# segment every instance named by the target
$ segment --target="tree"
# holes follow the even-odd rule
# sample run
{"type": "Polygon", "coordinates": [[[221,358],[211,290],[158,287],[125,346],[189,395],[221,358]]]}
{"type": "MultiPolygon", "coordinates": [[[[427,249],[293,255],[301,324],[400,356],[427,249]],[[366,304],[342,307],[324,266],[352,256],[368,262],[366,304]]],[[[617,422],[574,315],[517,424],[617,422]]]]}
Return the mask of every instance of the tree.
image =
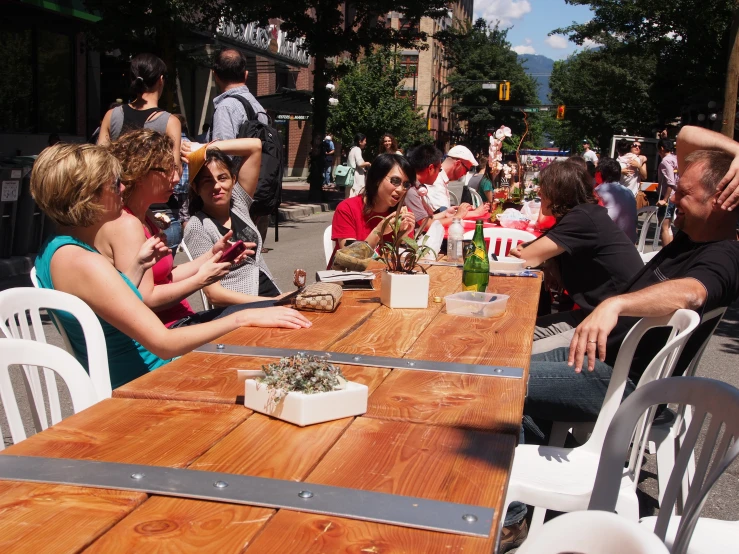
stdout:
{"type": "MultiPolygon", "coordinates": [[[[480,17],[473,25],[468,24],[461,28],[443,33],[439,37],[444,45],[445,62],[451,70],[449,77],[451,96],[454,100],[452,111],[458,119],[467,122],[467,141],[474,150],[487,150],[488,133],[504,124],[510,127],[520,137],[524,129],[522,114],[510,110],[508,106],[539,105],[536,81],[526,73],[523,65],[507,40],[508,29],[502,29],[497,25],[490,25],[480,17]],[[495,81],[508,80],[511,84],[510,101],[499,103],[497,90],[482,89],[482,83],[469,81],[495,81]]],[[[529,118],[530,134],[524,143],[526,147],[537,146],[541,136],[541,126],[536,115],[531,114],[529,118]]]]}
{"type": "Polygon", "coordinates": [[[360,132],[366,135],[368,141],[367,152],[369,157],[376,155],[380,137],[387,132],[392,133],[405,149],[414,144],[431,141],[424,118],[414,109],[410,99],[400,97],[398,93],[406,71],[398,62],[398,58],[385,48],[368,55],[358,63],[350,63],[351,69],[341,80],[338,87],[338,105],[330,108],[328,127],[344,145],[351,144],[355,134],[360,132]]]}
{"type": "Polygon", "coordinates": [[[565,34],[578,45],[590,40],[603,45],[605,50],[612,50],[654,63],[649,94],[656,107],[655,123],[661,124],[692,109],[705,110],[709,101],[719,101],[724,84],[729,50],[729,37],[735,0],[706,0],[699,2],[692,0],[641,0],[637,2],[615,2],[611,0],[566,0],[569,4],[588,5],[593,11],[593,18],[586,23],[555,30],[550,34],[565,34]]]}
{"type": "Polygon", "coordinates": [[[356,60],[360,54],[371,51],[376,45],[396,45],[403,48],[418,48],[427,37],[425,33],[420,31],[419,23],[422,16],[438,17],[446,16],[449,0],[357,0],[349,2],[341,0],[308,0],[301,2],[290,0],[275,0],[268,2],[245,2],[243,7],[248,19],[264,23],[269,19],[281,19],[281,29],[292,37],[304,37],[303,46],[313,59],[314,65],[311,168],[309,177],[312,199],[320,199],[322,195],[322,180],[323,164],[322,141],[326,132],[329,93],[325,87],[331,80],[340,76],[340,66],[332,64],[331,59],[346,56],[356,60]],[[401,13],[408,24],[399,29],[391,29],[385,20],[390,11],[401,13]]]}
{"type": "Polygon", "coordinates": [[[555,62],[550,79],[550,97],[553,103],[567,105],[565,121],[556,121],[552,115],[546,122],[546,129],[557,145],[563,148],[577,148],[584,138],[594,139],[602,152],[609,147],[611,137],[625,129],[631,134],[644,135],[650,134],[656,115],[656,108],[651,92],[651,78],[654,73],[655,59],[647,56],[636,57],[613,48],[598,50],[586,50],[570,56],[567,60],[555,62]]]}

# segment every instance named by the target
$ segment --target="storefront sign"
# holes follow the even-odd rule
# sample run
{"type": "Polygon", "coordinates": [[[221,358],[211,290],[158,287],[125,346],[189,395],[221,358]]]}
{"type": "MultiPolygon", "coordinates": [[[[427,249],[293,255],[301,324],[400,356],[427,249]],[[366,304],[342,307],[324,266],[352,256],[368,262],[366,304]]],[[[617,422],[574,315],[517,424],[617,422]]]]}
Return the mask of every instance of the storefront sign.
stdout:
{"type": "Polygon", "coordinates": [[[280,120],[309,120],[311,116],[305,115],[296,115],[278,114],[275,119],[280,120]]]}
{"type": "Polygon", "coordinates": [[[304,38],[289,40],[286,33],[280,30],[279,25],[270,25],[266,28],[258,26],[255,22],[244,24],[236,24],[232,22],[226,22],[222,20],[216,31],[218,35],[264,52],[265,54],[283,58],[303,66],[308,66],[310,62],[310,56],[303,47],[304,38]]]}

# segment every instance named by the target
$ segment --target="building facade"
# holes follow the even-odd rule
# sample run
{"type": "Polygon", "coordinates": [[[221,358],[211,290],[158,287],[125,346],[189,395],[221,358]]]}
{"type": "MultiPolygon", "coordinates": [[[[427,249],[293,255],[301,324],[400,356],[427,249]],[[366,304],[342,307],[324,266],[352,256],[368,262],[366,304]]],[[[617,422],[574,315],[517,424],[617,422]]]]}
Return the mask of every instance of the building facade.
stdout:
{"type": "MultiPolygon", "coordinates": [[[[426,42],[428,49],[404,50],[400,52],[400,61],[406,68],[406,77],[401,86],[404,95],[412,99],[416,108],[428,119],[428,127],[439,146],[445,148],[449,142],[453,124],[451,117],[451,100],[443,98],[439,91],[443,91],[446,86],[449,69],[444,62],[443,45],[433,37],[436,33],[452,28],[458,28],[472,21],[473,0],[457,0],[452,6],[445,17],[435,19],[428,17],[422,17],[419,30],[427,34],[429,38],[426,42]]],[[[389,14],[389,24],[395,29],[402,29],[414,24],[395,11],[389,14]]]]}

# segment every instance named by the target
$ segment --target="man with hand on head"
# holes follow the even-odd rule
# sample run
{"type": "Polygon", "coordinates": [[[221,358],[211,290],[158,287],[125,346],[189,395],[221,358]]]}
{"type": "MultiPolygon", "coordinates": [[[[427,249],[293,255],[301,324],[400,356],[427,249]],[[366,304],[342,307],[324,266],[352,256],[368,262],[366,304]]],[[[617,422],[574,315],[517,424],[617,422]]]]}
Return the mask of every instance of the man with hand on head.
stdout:
{"type": "MultiPolygon", "coordinates": [[[[529,386],[524,413],[539,421],[595,421],[600,410],[619,348],[629,330],[640,318],[669,315],[681,308],[692,309],[702,314],[719,307],[728,306],[739,297],[739,243],[736,239],[737,212],[721,209],[722,194],[730,199],[729,207],[736,191],[739,168],[739,144],[719,134],[697,127],[684,127],[678,137],[678,165],[680,173],[674,200],[676,209],[674,224],[679,230],[672,243],[660,251],[632,280],[623,293],[603,301],[576,329],[569,348],[561,348],[532,357],[529,386]],[[730,184],[722,193],[719,188],[725,181],[730,184]]],[[[634,356],[626,388],[626,395],[632,391],[649,362],[664,344],[667,337],[664,329],[654,329],[642,340],[634,356]]],[[[711,325],[700,325],[687,342],[675,371],[675,375],[681,375],[711,330],[711,325]]]]}

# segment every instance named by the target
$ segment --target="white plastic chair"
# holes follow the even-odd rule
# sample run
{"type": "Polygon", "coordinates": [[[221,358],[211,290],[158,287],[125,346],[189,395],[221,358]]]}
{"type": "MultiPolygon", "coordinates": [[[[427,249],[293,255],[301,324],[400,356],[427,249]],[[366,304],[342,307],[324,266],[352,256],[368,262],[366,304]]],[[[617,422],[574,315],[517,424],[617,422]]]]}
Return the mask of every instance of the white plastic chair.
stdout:
{"type": "Polygon", "coordinates": [[[669,554],[668,550],[656,535],[636,523],[609,512],[601,511],[579,511],[561,515],[546,523],[537,534],[528,538],[517,550],[517,554],[551,554],[567,552],[576,552],[582,554],[669,554]]]}
{"type": "Polygon", "coordinates": [[[683,447],[676,460],[657,517],[642,519],[642,525],[653,530],[657,537],[665,541],[672,554],[700,552],[723,553],[737,551],[739,524],[730,522],[698,518],[711,488],[728,467],[739,455],[739,390],[725,383],[710,379],[694,377],[678,377],[646,384],[627,398],[613,419],[606,436],[589,506],[591,510],[613,511],[620,495],[623,463],[631,446],[632,452],[643,450],[645,437],[638,432],[642,425],[645,412],[649,414],[655,405],[670,403],[693,406],[695,415],[683,439],[683,447]],[[695,475],[686,498],[682,518],[673,516],[673,509],[681,493],[681,486],[702,429],[709,416],[710,420],[695,470],[695,475]],[[673,540],[668,533],[670,524],[673,529],[673,540]]]}
{"type": "Polygon", "coordinates": [[[655,206],[645,206],[637,211],[637,221],[640,214],[647,214],[644,220],[641,228],[637,245],[637,249],[640,254],[644,253],[647,238],[652,222],[655,222],[655,232],[652,243],[653,251],[658,247],[660,237],[659,228],[659,221],[657,216],[658,208],[655,206]]]}
{"type": "MultiPolygon", "coordinates": [[[[691,310],[677,310],[673,315],[669,316],[642,319],[631,329],[620,347],[603,404],[591,436],[582,446],[574,448],[528,445],[520,445],[516,448],[505,508],[513,501],[520,501],[539,508],[534,512],[529,533],[533,535],[543,523],[546,509],[567,512],[586,509],[592,489],[606,431],[622,400],[628,374],[634,354],[640,340],[647,331],[656,327],[672,327],[666,344],[647,366],[638,384],[637,389],[654,380],[670,376],[686,341],[699,323],[699,316],[691,310]]],[[[633,521],[638,521],[638,503],[635,492],[640,468],[641,452],[634,451],[630,464],[623,476],[623,482],[619,499],[619,512],[633,521]]],[[[649,421],[645,420],[638,437],[648,432],[649,421]]]]}
{"type": "MultiPolygon", "coordinates": [[[[507,245],[509,242],[511,249],[523,242],[534,241],[537,237],[531,233],[521,230],[505,228],[483,228],[483,236],[490,239],[489,243],[488,258],[494,252],[498,257],[505,256],[508,249],[507,245]],[[500,239],[499,244],[497,239],[500,239]]],[[[474,234],[474,230],[468,231],[464,234],[464,240],[469,240],[473,238],[474,234]]]]}
{"type": "MultiPolygon", "coordinates": [[[[98,318],[85,302],[75,296],[56,290],[21,287],[0,291],[0,331],[8,338],[32,340],[37,343],[47,343],[46,337],[41,319],[40,310],[56,310],[68,312],[76,318],[83,331],[86,345],[89,374],[98,398],[102,399],[111,397],[112,393],[105,337],[98,318]]],[[[34,409],[32,415],[37,429],[42,430],[49,426],[43,402],[42,387],[37,368],[29,366],[23,366],[29,398],[34,397],[34,409]]],[[[61,420],[61,412],[54,374],[47,370],[44,375],[52,420],[61,420]]],[[[70,354],[74,352],[64,329],[55,318],[60,333],[70,354]]]]}
{"type": "MultiPolygon", "coordinates": [[[[677,411],[675,419],[661,424],[652,426],[649,437],[649,449],[651,454],[656,454],[659,495],[659,501],[661,502],[667,486],[669,476],[672,472],[676,457],[680,449],[680,445],[685,435],[685,431],[692,421],[693,409],[689,406],[680,406],[677,411]]],[[[709,327],[710,331],[683,374],[689,377],[695,376],[696,371],[706,347],[725,314],[726,308],[719,308],[704,314],[701,319],[701,324],[709,327]]],[[[688,487],[693,478],[694,466],[694,461],[692,457],[688,465],[687,478],[683,480],[683,498],[687,497],[688,487]]]]}
{"type": "Polygon", "coordinates": [[[332,225],[329,225],[325,230],[323,236],[323,244],[324,252],[326,260],[326,265],[328,265],[334,250],[334,242],[331,237],[332,237],[332,225]]]}
{"type": "Polygon", "coordinates": [[[483,204],[483,200],[480,194],[475,190],[471,188],[469,188],[469,192],[471,196],[473,208],[477,208],[483,204]]]}
{"type": "MultiPolygon", "coordinates": [[[[204,310],[209,310],[213,308],[213,307],[205,293],[202,287],[199,291],[201,296],[202,301],[204,310]]],[[[185,254],[189,261],[193,261],[193,257],[190,252],[186,245],[184,239],[180,244],[180,248],[184,254],[185,254]]]]}
{"type": "Polygon", "coordinates": [[[450,190],[447,192],[449,193],[450,201],[450,206],[458,206],[460,202],[455,193],[450,190]]]}
{"type": "MultiPolygon", "coordinates": [[[[91,380],[84,369],[74,357],[62,349],[55,346],[28,340],[6,338],[0,340],[0,395],[13,442],[17,443],[27,438],[10,377],[9,366],[16,365],[44,367],[46,379],[52,373],[59,375],[68,387],[75,414],[100,401],[91,380]]],[[[43,397],[38,397],[32,390],[33,404],[38,406],[39,401],[43,407],[43,397]]],[[[52,425],[61,421],[61,414],[52,414],[52,425]]],[[[4,449],[4,438],[0,434],[0,450],[4,449]]]]}
{"type": "Polygon", "coordinates": [[[37,277],[36,270],[35,266],[32,266],[31,270],[29,275],[33,285],[36,288],[41,288],[39,285],[37,277]]]}

